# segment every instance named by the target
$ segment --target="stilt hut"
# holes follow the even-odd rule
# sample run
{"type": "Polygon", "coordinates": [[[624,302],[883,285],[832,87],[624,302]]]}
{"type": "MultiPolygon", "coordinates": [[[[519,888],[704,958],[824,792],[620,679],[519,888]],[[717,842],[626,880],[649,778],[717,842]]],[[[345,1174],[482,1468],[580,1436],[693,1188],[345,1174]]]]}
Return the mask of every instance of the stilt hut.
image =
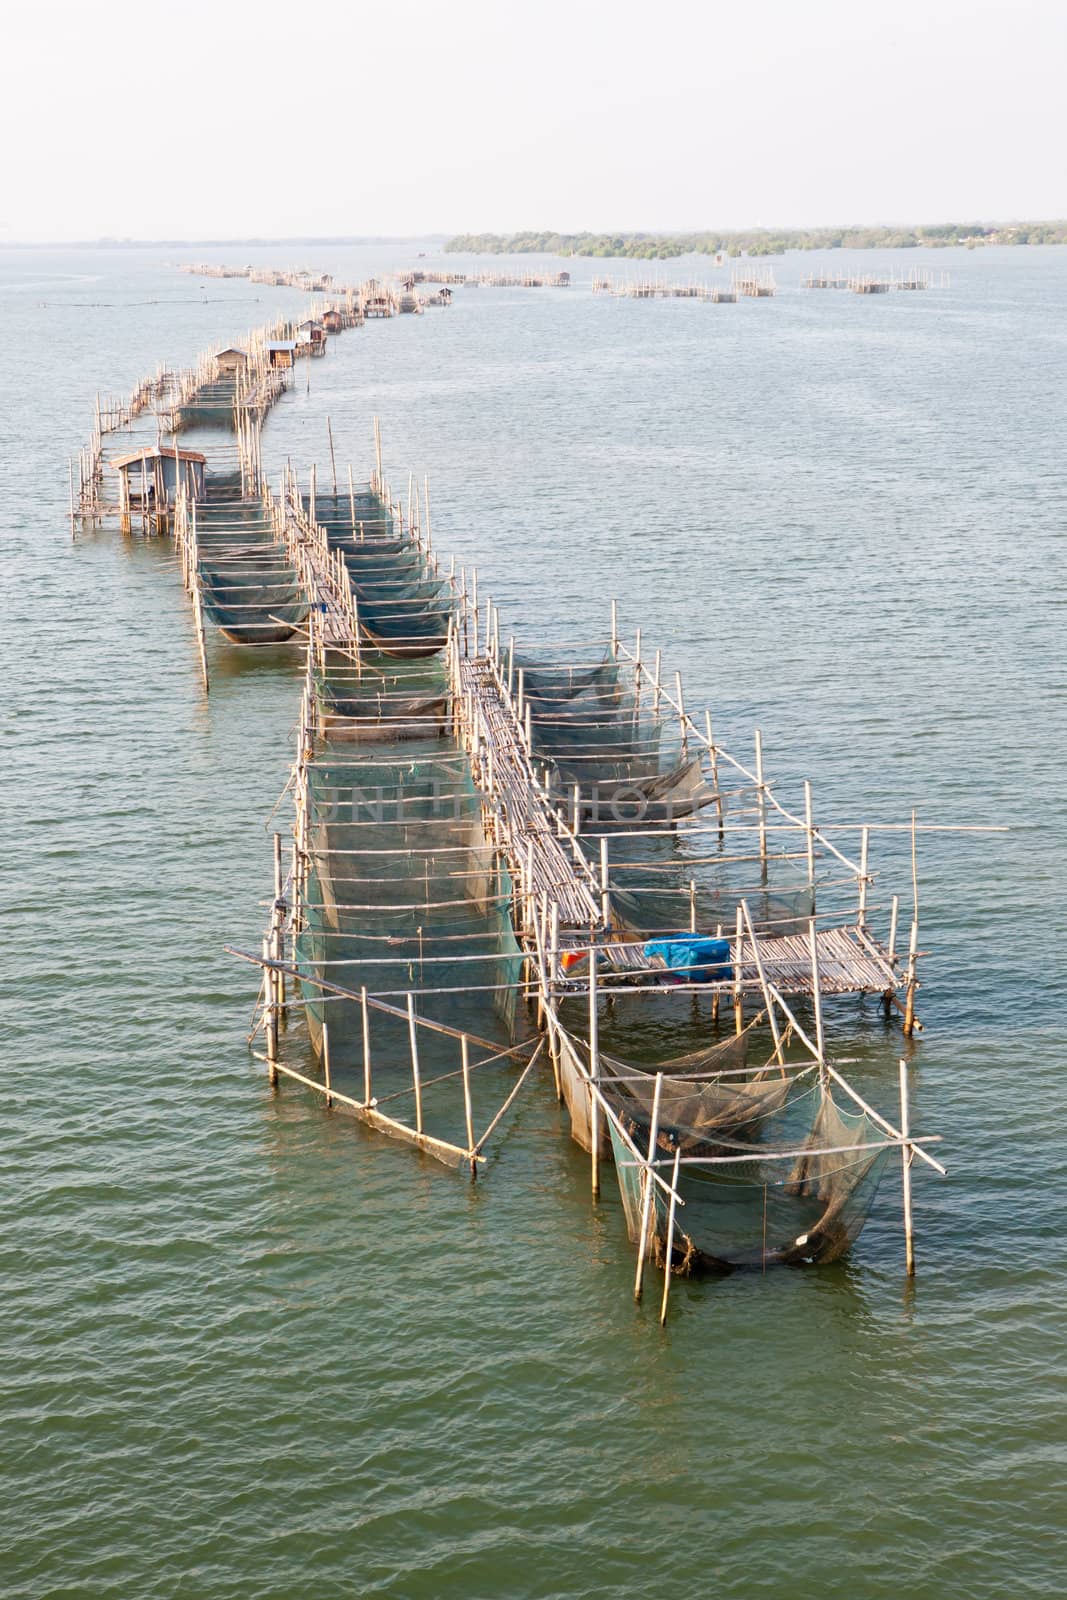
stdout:
{"type": "Polygon", "coordinates": [[[245,350],[235,347],[228,347],[217,352],[215,356],[216,372],[218,377],[235,376],[246,369],[249,357],[245,350]]]}
{"type": "Polygon", "coordinates": [[[326,340],[326,331],[322,322],[315,319],[307,319],[296,327],[297,355],[309,354],[315,356],[325,354],[326,340]]]}
{"type": "Polygon", "coordinates": [[[297,345],[296,340],[274,340],[266,342],[266,353],[268,366],[277,369],[286,369],[294,367],[297,345]]]}
{"type": "Polygon", "coordinates": [[[123,530],[128,532],[132,517],[137,513],[145,524],[166,522],[182,488],[193,499],[203,497],[206,458],[201,452],[173,447],[154,446],[125,454],[113,459],[111,464],[119,475],[119,507],[123,530]]]}

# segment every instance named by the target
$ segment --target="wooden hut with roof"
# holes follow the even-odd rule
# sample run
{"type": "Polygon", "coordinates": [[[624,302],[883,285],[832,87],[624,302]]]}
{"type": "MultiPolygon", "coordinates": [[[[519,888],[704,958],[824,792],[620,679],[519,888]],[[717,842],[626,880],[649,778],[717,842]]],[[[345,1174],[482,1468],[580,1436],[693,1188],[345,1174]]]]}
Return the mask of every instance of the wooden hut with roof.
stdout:
{"type": "Polygon", "coordinates": [[[135,450],[113,458],[110,464],[119,474],[119,509],[124,531],[128,531],[130,520],[137,513],[146,524],[166,522],[183,489],[192,500],[204,495],[206,458],[201,452],[170,446],[156,445],[135,450]]]}
{"type": "Polygon", "coordinates": [[[246,371],[249,360],[248,352],[238,347],[227,347],[215,353],[216,374],[219,378],[228,377],[235,377],[238,373],[246,371]]]}
{"type": "Polygon", "coordinates": [[[268,340],[265,345],[267,363],[270,368],[281,369],[288,369],[293,367],[297,350],[297,340],[268,340]]]}

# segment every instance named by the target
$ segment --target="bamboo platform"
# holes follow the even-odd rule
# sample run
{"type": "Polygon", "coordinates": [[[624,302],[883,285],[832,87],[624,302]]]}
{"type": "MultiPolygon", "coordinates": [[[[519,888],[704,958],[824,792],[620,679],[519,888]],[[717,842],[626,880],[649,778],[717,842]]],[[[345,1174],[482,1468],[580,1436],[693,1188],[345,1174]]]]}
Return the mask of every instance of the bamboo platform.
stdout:
{"type": "Polygon", "coordinates": [[[471,658],[462,651],[458,635],[453,640],[452,670],[458,723],[467,748],[473,752],[472,771],[486,801],[499,846],[504,851],[529,903],[548,893],[564,927],[585,928],[602,926],[599,889],[573,834],[551,808],[542,783],[537,779],[520,726],[493,663],[487,657],[471,658]]]}
{"type": "MultiPolygon", "coordinates": [[[[815,957],[813,962],[811,932],[760,936],[757,941],[746,935],[729,937],[731,977],[720,986],[732,991],[737,983],[750,992],[759,992],[765,979],[783,994],[813,996],[817,983],[823,994],[882,994],[899,989],[903,979],[886,952],[863,927],[857,925],[815,929],[815,957]],[[758,943],[758,962],[754,953],[754,943],[758,943]]],[[[665,974],[662,962],[651,962],[643,953],[643,944],[610,940],[596,945],[599,966],[607,983],[612,975],[645,977],[655,982],[665,974]]],[[[557,955],[553,978],[563,992],[567,987],[567,974],[557,955]]],[[[570,949],[583,950],[589,948],[576,942],[570,949]]],[[[580,987],[584,990],[587,980],[581,979],[580,987]]]]}

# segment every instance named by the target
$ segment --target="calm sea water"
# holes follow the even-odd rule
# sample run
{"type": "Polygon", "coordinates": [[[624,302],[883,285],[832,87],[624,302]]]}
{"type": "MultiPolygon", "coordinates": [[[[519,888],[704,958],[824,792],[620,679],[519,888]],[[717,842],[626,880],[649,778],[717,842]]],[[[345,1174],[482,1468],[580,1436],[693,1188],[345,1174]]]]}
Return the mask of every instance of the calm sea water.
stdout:
{"type": "MultiPolygon", "coordinates": [[[[360,477],[370,466],[371,415],[381,415],[393,485],[429,473],[437,544],[478,563],[507,625],[529,640],[603,635],[613,594],[625,633],[640,625],[742,756],[757,722],[787,800],[810,773],[821,820],[1011,824],[1008,834],[921,837],[925,1033],[915,1049],[918,1121],[945,1136],[946,1182],[917,1170],[918,1278],[905,1289],[896,1178],[847,1264],[675,1285],[667,1331],[629,1299],[633,1263],[614,1193],[590,1206],[586,1168],[544,1084],[522,1099],[497,1157],[477,1190],[287,1088],[274,1096],[243,1045],[253,983],[220,947],[257,937],[271,868],[265,821],[285,778],[298,688],[285,654],[247,661],[215,647],[211,702],[201,695],[189,612],[170,547],[103,534],[69,541],[65,459],[87,436],[93,397],[304,302],[294,293],[178,276],[153,252],[0,254],[3,605],[6,1104],[0,1130],[3,1277],[0,1589],[10,1600],[523,1597],[988,1597],[1062,1594],[1067,1141],[1063,1122],[1064,485],[1067,252],[939,252],[952,289],[874,299],[798,290],[807,257],[778,261],[778,298],[734,306],[594,300],[586,261],[572,291],[459,290],[452,308],[344,334],[268,421],[267,462],[326,460],[325,416],[360,477]]],[[[834,1008],[835,1037],[860,1087],[892,1109],[901,1041],[871,1002],[834,1008]]],[[[411,260],[401,247],[257,254],[356,275],[411,260]]],[[[879,835],[873,860],[891,887],[908,881],[906,840],[879,835]]],[[[857,257],[863,270],[914,265],[911,254],[857,257]]]]}

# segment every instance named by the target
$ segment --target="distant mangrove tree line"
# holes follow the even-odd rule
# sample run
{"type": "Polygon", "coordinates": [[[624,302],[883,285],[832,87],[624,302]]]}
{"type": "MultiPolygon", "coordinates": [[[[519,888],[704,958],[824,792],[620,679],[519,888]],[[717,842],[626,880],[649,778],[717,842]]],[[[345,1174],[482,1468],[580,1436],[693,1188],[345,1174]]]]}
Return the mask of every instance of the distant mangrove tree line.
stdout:
{"type": "Polygon", "coordinates": [[[726,232],[662,233],[593,233],[519,232],[511,234],[460,234],[449,240],[445,246],[447,252],[506,254],[539,253],[558,255],[645,259],[667,259],[693,253],[734,257],[776,255],[791,250],[859,249],[1067,243],[1067,221],[999,224],[968,223],[896,227],[861,226],[796,230],[755,230],[726,232]]]}

